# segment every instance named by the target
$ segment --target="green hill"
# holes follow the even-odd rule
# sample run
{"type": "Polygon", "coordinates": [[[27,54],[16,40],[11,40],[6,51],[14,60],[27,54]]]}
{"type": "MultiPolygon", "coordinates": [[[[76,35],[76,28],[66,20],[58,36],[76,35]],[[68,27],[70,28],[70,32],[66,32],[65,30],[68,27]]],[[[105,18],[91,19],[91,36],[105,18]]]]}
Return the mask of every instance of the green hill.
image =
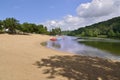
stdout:
{"type": "Polygon", "coordinates": [[[111,38],[120,38],[120,17],[114,17],[116,18],[109,19],[109,20],[97,23],[96,23],[92,25],[80,28],[76,30],[70,32],[68,35],[77,36],[81,36],[94,37],[98,37],[103,36],[111,38]]]}

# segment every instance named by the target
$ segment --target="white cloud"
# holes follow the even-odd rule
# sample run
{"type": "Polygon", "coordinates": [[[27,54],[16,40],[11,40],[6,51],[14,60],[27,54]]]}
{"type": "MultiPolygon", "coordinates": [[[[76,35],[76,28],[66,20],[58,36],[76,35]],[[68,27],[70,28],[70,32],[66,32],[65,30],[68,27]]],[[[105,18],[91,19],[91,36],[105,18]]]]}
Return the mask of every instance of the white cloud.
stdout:
{"type": "Polygon", "coordinates": [[[56,27],[61,27],[63,31],[64,30],[71,30],[76,29],[80,27],[84,27],[84,26],[92,24],[98,22],[112,18],[118,16],[120,16],[120,0],[92,0],[92,1],[88,3],[84,3],[79,5],[76,10],[77,10],[77,16],[68,15],[62,18],[64,19],[60,20],[53,20],[45,22],[44,25],[45,25],[50,29],[56,27]]]}
{"type": "Polygon", "coordinates": [[[80,4],[77,9],[77,12],[78,16],[84,18],[86,22],[89,22],[87,23],[91,24],[105,20],[109,19],[113,17],[120,16],[120,0],[92,0],[92,2],[88,3],[80,4]]]}
{"type": "Polygon", "coordinates": [[[85,22],[84,19],[85,18],[81,18],[70,15],[65,16],[62,20],[59,21],[55,20],[48,21],[45,23],[43,24],[47,26],[49,30],[56,27],[59,27],[63,30],[71,30],[79,28],[77,27],[82,27],[79,25],[81,25],[85,22]]]}
{"type": "Polygon", "coordinates": [[[117,11],[118,10],[118,6],[120,6],[120,4],[116,5],[116,1],[118,0],[94,0],[90,3],[81,4],[77,9],[77,14],[81,17],[86,17],[84,18],[93,17],[99,17],[109,15],[117,11]]]}

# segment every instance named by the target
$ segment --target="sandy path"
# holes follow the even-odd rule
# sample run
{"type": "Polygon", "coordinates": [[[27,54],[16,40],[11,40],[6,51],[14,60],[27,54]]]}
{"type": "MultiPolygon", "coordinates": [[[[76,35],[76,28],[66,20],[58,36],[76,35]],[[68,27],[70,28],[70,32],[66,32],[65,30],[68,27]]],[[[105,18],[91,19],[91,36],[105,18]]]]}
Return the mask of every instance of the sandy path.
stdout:
{"type": "MultiPolygon", "coordinates": [[[[12,35],[4,34],[0,34],[0,80],[48,80],[50,79],[46,78],[47,75],[42,74],[42,70],[38,68],[34,65],[33,64],[37,61],[41,59],[49,56],[58,55],[70,55],[65,53],[49,49],[46,48],[40,45],[41,42],[47,41],[50,37],[51,36],[41,35],[34,35],[36,34],[28,35],[12,35]]],[[[58,78],[51,79],[54,80],[66,80],[61,77],[56,77],[58,78]]]]}

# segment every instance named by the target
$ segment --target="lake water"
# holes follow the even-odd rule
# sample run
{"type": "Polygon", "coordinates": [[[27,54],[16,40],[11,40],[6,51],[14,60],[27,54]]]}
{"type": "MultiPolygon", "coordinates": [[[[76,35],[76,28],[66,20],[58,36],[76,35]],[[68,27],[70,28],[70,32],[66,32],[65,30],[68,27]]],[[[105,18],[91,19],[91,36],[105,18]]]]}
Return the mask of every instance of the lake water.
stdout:
{"type": "Polygon", "coordinates": [[[120,60],[120,40],[105,39],[99,38],[90,38],[92,39],[86,38],[79,38],[73,37],[65,36],[57,41],[48,41],[47,43],[47,47],[50,48],[63,51],[72,53],[86,56],[92,56],[97,57],[95,56],[99,57],[111,59],[118,60],[120,60]]]}

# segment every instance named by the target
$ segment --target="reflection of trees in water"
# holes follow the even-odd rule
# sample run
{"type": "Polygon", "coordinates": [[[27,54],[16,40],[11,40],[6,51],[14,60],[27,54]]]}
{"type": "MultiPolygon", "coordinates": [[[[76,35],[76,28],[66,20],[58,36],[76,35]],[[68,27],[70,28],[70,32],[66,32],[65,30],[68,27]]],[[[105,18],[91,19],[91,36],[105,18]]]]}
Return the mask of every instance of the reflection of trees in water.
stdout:
{"type": "Polygon", "coordinates": [[[58,48],[62,48],[61,47],[60,43],[56,42],[52,42],[52,47],[58,48]]]}
{"type": "Polygon", "coordinates": [[[94,47],[95,48],[99,48],[97,49],[103,50],[108,52],[112,52],[110,53],[115,54],[120,55],[120,50],[119,46],[120,48],[120,43],[116,42],[110,42],[96,41],[80,41],[79,43],[85,44],[85,45],[94,47]]]}

